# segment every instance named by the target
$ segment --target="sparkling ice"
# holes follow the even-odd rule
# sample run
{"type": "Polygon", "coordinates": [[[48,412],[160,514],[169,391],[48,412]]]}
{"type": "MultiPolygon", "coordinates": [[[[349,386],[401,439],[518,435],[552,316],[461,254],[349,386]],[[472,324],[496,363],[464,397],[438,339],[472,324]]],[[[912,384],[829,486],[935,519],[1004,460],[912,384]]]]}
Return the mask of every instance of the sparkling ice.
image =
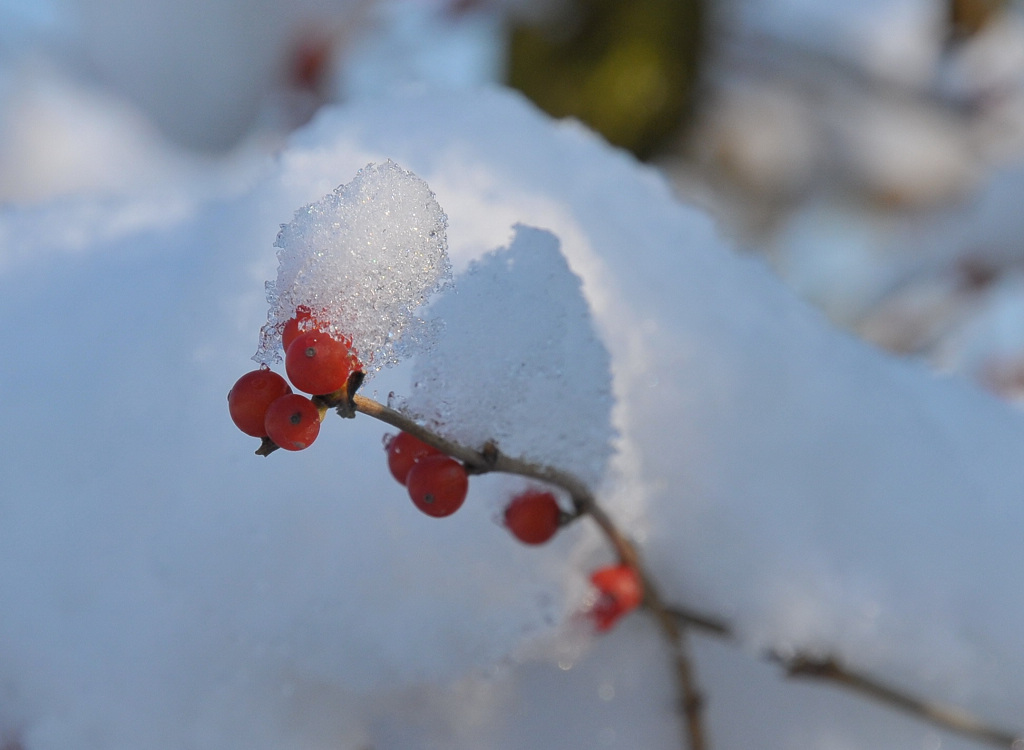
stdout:
{"type": "Polygon", "coordinates": [[[426,182],[389,160],[382,164],[368,164],[352,180],[314,203],[297,210],[291,223],[283,225],[276,241],[279,261],[277,281],[267,283],[268,321],[262,329],[259,349],[254,359],[261,362],[280,361],[282,329],[300,304],[310,307],[313,317],[339,338],[349,338],[368,375],[394,363],[424,339],[430,327],[416,314],[420,305],[451,278],[446,236],[447,218],[426,182]]]}

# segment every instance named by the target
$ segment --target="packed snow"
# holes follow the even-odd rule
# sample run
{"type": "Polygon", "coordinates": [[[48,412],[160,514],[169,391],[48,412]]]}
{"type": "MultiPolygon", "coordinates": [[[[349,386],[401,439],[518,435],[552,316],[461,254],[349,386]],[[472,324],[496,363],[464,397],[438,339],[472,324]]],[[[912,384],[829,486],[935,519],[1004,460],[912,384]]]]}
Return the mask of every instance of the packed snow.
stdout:
{"type": "Polygon", "coordinates": [[[489,441],[506,454],[571,472],[596,489],[602,480],[615,436],[610,417],[613,401],[608,351],[596,336],[579,280],[569,269],[553,234],[534,228],[517,225],[511,244],[473,261],[455,282],[455,292],[441,297],[430,310],[442,333],[429,355],[416,360],[411,395],[404,407],[438,432],[481,451],[489,441]]]}
{"type": "MultiPolygon", "coordinates": [[[[575,628],[590,569],[612,558],[592,528],[576,523],[541,550],[518,546],[494,520],[514,481],[474,477],[466,507],[444,522],[419,515],[386,470],[381,426],[367,418],[327,421],[316,444],[302,453],[261,458],[229,421],[223,396],[248,364],[254,337],[268,317],[262,282],[275,276],[274,240],[280,226],[365,166],[393,160],[425,181],[448,220],[448,247],[457,284],[429,310],[466,331],[377,374],[366,394],[428,399],[415,378],[443,378],[447,399],[480,392],[481,346],[507,342],[510,351],[481,369],[522,360],[551,380],[561,427],[587,431],[587,473],[618,523],[638,540],[651,571],[670,599],[730,619],[748,652],[699,641],[696,659],[715,747],[969,747],[967,743],[893,713],[819,687],[785,686],[754,656],[762,647],[829,653],[922,695],[958,703],[1019,730],[1024,597],[1016,575],[1024,516],[1024,425],[1020,414],[969,385],[879,352],[837,330],[783,286],[760,260],[736,254],[705,213],[678,203],[662,177],[574,123],[553,123],[515,94],[495,89],[382,97],[324,111],[239,191],[236,185],[170,216],[143,214],[127,229],[117,220],[140,197],[98,203],[70,198],[0,214],[0,299],[7,356],[0,363],[0,421],[10,432],[0,470],[0,739],[28,750],[151,748],[672,748],[680,745],[670,668],[652,622],[634,614],[605,639],[575,628]],[[501,277],[528,286],[531,303],[516,307],[501,277]],[[456,310],[460,283],[481,314],[456,310]],[[508,317],[496,342],[488,310],[508,317]],[[69,221],[74,235],[52,231],[69,221]]],[[[501,429],[506,393],[467,398],[443,413],[481,434],[501,429]]]]}

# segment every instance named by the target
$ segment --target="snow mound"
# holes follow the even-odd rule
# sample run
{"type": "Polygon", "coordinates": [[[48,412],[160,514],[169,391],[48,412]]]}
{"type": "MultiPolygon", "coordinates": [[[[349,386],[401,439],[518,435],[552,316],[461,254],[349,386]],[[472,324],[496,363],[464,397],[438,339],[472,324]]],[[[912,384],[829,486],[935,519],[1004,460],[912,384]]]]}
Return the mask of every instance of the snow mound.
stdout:
{"type": "Polygon", "coordinates": [[[268,321],[261,331],[260,346],[254,359],[262,363],[280,360],[281,333],[299,305],[308,306],[317,321],[329,321],[328,330],[337,338],[350,339],[368,375],[397,362],[412,346],[422,341],[427,329],[415,312],[431,293],[442,287],[451,278],[446,236],[447,219],[426,182],[389,160],[382,164],[367,164],[350,183],[340,186],[318,201],[297,210],[292,222],[282,226],[276,241],[279,263],[277,281],[267,283],[268,321]]]}
{"type": "Polygon", "coordinates": [[[475,260],[456,282],[457,293],[445,295],[432,306],[432,315],[444,324],[444,332],[429,357],[417,358],[409,407],[441,433],[479,449],[491,439],[504,453],[569,470],[595,487],[603,475],[615,432],[610,421],[613,402],[609,354],[595,333],[579,277],[570,270],[554,233],[519,225],[510,245],[475,260]]]}

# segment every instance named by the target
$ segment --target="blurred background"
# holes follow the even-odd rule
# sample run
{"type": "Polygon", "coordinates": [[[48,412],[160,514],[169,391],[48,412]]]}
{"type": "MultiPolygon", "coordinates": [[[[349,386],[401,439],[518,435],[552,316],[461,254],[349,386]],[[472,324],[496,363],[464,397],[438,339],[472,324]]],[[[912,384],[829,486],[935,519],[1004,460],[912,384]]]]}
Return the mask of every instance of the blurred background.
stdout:
{"type": "Polygon", "coordinates": [[[1024,399],[1024,146],[1024,15],[1019,4],[1005,0],[529,0],[69,0],[0,0],[0,203],[17,210],[53,200],[100,199],[215,174],[230,182],[277,148],[322,106],[425,87],[513,86],[555,117],[575,117],[664,173],[685,200],[708,209],[741,250],[764,258],[790,286],[841,326],[881,347],[967,377],[1004,399],[1024,399]]]}

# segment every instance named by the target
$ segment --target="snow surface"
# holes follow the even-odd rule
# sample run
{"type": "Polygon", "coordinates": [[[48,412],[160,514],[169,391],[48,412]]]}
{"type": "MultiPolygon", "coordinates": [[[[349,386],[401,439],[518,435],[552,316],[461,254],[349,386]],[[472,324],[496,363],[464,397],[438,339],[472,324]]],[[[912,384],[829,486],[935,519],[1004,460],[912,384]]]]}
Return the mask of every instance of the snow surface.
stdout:
{"type": "MultiPolygon", "coordinates": [[[[254,336],[266,318],[263,281],[276,275],[272,243],[280,225],[370,163],[393,159],[426,181],[448,218],[449,254],[469,294],[475,277],[532,236],[549,257],[524,279],[553,293],[517,313],[508,296],[482,301],[478,326],[488,330],[487,304],[557,342],[559,325],[580,334],[589,368],[580,393],[600,391],[609,374],[613,401],[565,398],[579,417],[556,406],[532,427],[585,425],[600,446],[616,435],[600,484],[602,501],[641,544],[652,572],[671,599],[730,618],[751,652],[765,646],[827,652],[930,697],[956,701],[1019,730],[1024,702],[1020,542],[1024,519],[1024,425],[1020,414],[965,383],[880,353],[834,329],[778,282],[760,261],[734,254],[704,213],[677,203],[661,177],[572,123],[552,123],[515,94],[492,90],[365,100],[324,112],[240,193],[231,190],[168,216],[143,213],[128,227],[118,221],[145,196],[102,202],[71,199],[0,213],[0,306],[6,355],[0,362],[0,421],[9,432],[0,464],[0,739],[18,741],[25,750],[153,748],[677,748],[669,667],[651,622],[633,615],[607,638],[592,640],[572,626],[590,568],[610,558],[591,528],[578,523],[541,550],[518,546],[493,520],[514,481],[474,477],[467,507],[443,523],[417,514],[386,470],[379,425],[366,418],[329,422],[308,452],[259,459],[228,419],[223,396],[247,364],[254,336]],[[557,269],[554,236],[570,273],[557,269]]],[[[822,687],[784,686],[750,655],[699,641],[697,658],[714,746],[781,748],[968,747],[967,743],[822,687]]],[[[438,363],[409,361],[377,375],[369,393],[416,396],[413,378],[438,363]]],[[[446,343],[460,362],[472,362],[480,330],[446,343]]],[[[446,372],[450,393],[478,387],[469,367],[446,372]]],[[[476,429],[493,421],[470,403],[459,418],[476,429]]],[[[530,348],[535,340],[517,330],[508,346],[530,348]]]]}

